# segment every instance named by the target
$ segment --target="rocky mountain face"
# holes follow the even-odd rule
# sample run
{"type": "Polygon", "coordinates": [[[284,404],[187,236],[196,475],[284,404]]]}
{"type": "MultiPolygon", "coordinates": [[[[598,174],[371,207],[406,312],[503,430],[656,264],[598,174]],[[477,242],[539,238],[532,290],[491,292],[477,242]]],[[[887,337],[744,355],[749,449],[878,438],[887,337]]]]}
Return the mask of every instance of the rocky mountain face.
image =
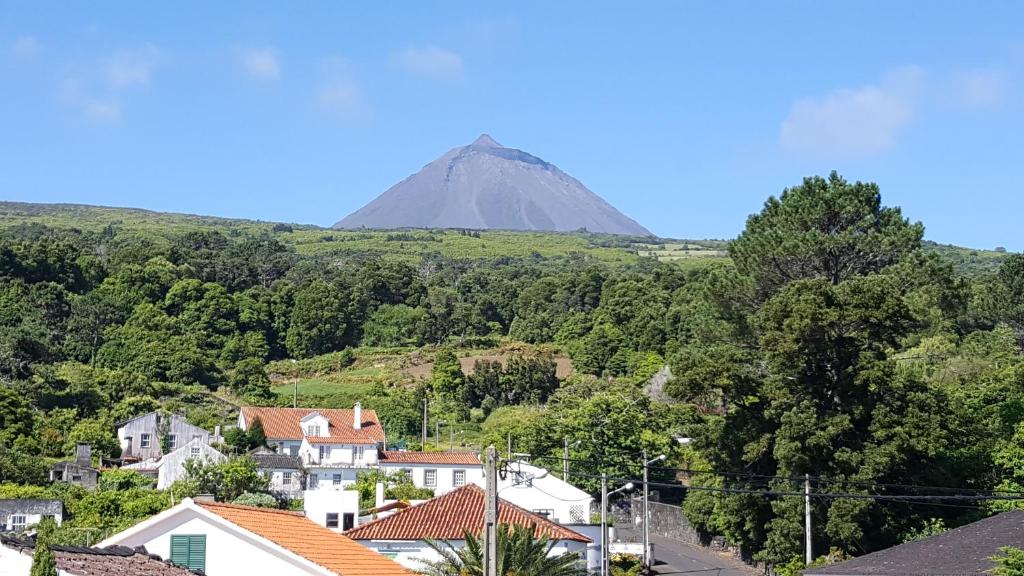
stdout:
{"type": "Polygon", "coordinates": [[[333,228],[450,228],[571,231],[582,229],[592,232],[631,235],[652,235],[648,230],[613,207],[576,180],[552,164],[520,150],[504,147],[487,135],[482,135],[471,144],[453,149],[385,192],[365,206],[336,223],[333,228]]]}

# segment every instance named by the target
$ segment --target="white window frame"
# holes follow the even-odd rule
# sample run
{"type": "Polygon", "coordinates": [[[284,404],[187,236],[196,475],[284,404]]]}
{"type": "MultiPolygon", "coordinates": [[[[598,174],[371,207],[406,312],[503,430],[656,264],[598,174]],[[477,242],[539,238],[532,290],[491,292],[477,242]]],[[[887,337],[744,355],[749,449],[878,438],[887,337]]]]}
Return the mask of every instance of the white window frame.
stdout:
{"type": "Polygon", "coordinates": [[[292,472],[282,472],[281,477],[281,485],[290,487],[292,482],[292,472]]]}
{"type": "Polygon", "coordinates": [[[12,514],[10,518],[9,524],[12,531],[22,530],[28,526],[28,519],[27,515],[23,514],[12,514]]]}
{"type": "Polygon", "coordinates": [[[309,424],[307,427],[307,436],[314,437],[320,437],[320,428],[319,424],[309,424]]]}
{"type": "Polygon", "coordinates": [[[342,474],[340,473],[333,473],[332,476],[332,485],[339,486],[341,485],[342,481],[342,474]]]}
{"type": "Polygon", "coordinates": [[[168,434],[167,437],[168,450],[172,451],[177,448],[176,443],[177,445],[177,436],[173,434],[168,434]]]}
{"type": "Polygon", "coordinates": [[[322,463],[326,460],[330,453],[330,449],[329,446],[323,445],[319,445],[319,462],[322,463]]]}
{"type": "Polygon", "coordinates": [[[455,469],[453,471],[452,482],[454,487],[460,487],[466,484],[466,469],[455,469]]]}
{"type": "Polygon", "coordinates": [[[147,433],[142,433],[140,436],[140,448],[150,448],[152,445],[151,434],[147,433]]]}
{"type": "Polygon", "coordinates": [[[201,448],[198,446],[194,445],[190,447],[190,457],[194,458],[198,458],[201,454],[201,448]]]}
{"type": "Polygon", "coordinates": [[[353,446],[353,463],[358,463],[363,461],[365,456],[365,448],[362,446],[353,446]]]}
{"type": "Polygon", "coordinates": [[[430,488],[435,488],[437,485],[437,469],[424,469],[424,486],[430,488]]]}
{"type": "Polygon", "coordinates": [[[330,528],[340,528],[341,514],[336,512],[328,512],[325,516],[325,527],[330,528]],[[332,521],[331,516],[334,516],[333,520],[334,526],[331,525],[332,521]]]}

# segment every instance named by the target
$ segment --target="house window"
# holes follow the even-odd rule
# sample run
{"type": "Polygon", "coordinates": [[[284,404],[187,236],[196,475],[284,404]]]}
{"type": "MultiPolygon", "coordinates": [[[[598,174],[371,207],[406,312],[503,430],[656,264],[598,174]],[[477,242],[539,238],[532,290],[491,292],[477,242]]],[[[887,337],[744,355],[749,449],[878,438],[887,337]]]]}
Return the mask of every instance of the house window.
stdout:
{"type": "Polygon", "coordinates": [[[10,518],[10,529],[13,531],[17,531],[21,530],[25,528],[27,524],[27,515],[11,515],[10,518]]]}
{"type": "Polygon", "coordinates": [[[466,479],[466,470],[453,470],[453,486],[458,487],[465,485],[466,479]]]}
{"type": "Polygon", "coordinates": [[[319,483],[319,478],[317,474],[310,474],[308,478],[308,489],[313,490],[317,488],[319,483]]]}
{"type": "Polygon", "coordinates": [[[353,450],[353,459],[354,463],[357,462],[361,462],[364,458],[364,446],[356,446],[353,450]]]}
{"type": "Polygon", "coordinates": [[[190,456],[194,458],[199,457],[201,453],[201,450],[199,446],[191,446],[190,449],[190,456]]]}
{"type": "Polygon", "coordinates": [[[320,434],[320,426],[311,424],[307,426],[307,436],[318,437],[320,434]]]}
{"type": "Polygon", "coordinates": [[[339,525],[339,514],[330,512],[326,514],[326,527],[331,528],[337,528],[339,525]]]}
{"type": "Polygon", "coordinates": [[[81,482],[82,478],[82,476],[80,475],[72,475],[71,482],[73,483],[77,482],[81,482]]]}
{"type": "Polygon", "coordinates": [[[282,472],[281,482],[282,486],[290,486],[292,482],[292,474],[289,472],[282,472]]]}
{"type": "Polygon", "coordinates": [[[437,483],[437,469],[426,469],[424,472],[424,485],[427,487],[436,487],[437,483]]]}
{"type": "Polygon", "coordinates": [[[167,443],[169,450],[173,450],[177,447],[176,444],[177,444],[176,439],[176,435],[170,434],[168,435],[167,436],[167,443]]]}
{"type": "Polygon", "coordinates": [[[147,433],[142,433],[140,439],[140,446],[143,448],[151,448],[151,434],[147,433]]]}
{"type": "Polygon", "coordinates": [[[319,448],[319,459],[322,463],[327,457],[329,453],[329,447],[322,444],[319,448]]]}
{"type": "Polygon", "coordinates": [[[533,509],[532,512],[549,520],[553,515],[554,510],[548,509],[533,509]]]}
{"type": "Polygon", "coordinates": [[[355,518],[354,513],[343,513],[343,520],[342,527],[344,531],[351,530],[354,526],[354,522],[355,518]]]}
{"type": "Polygon", "coordinates": [[[199,440],[203,437],[202,436],[198,434],[194,434],[192,437],[192,440],[199,440]]]}
{"type": "Polygon", "coordinates": [[[288,454],[293,457],[298,455],[299,450],[299,446],[293,444],[288,447],[288,454]]]}
{"type": "Polygon", "coordinates": [[[342,476],[340,473],[334,473],[332,477],[332,484],[335,485],[339,485],[341,484],[342,476]]]}
{"type": "Polygon", "coordinates": [[[206,535],[171,535],[171,561],[175,564],[186,567],[192,570],[205,570],[206,535]]]}

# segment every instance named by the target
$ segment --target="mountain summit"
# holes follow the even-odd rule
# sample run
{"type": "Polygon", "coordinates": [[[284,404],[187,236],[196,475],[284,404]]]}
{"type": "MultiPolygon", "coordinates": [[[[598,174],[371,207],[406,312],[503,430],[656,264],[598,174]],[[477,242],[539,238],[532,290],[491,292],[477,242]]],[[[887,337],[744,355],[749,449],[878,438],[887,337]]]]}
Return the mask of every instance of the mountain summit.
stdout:
{"type": "Polygon", "coordinates": [[[470,144],[453,149],[386,191],[368,204],[335,224],[333,228],[452,228],[569,231],[585,229],[591,232],[649,236],[649,231],[617,210],[576,180],[548,162],[520,150],[504,147],[486,133],[470,144]]]}

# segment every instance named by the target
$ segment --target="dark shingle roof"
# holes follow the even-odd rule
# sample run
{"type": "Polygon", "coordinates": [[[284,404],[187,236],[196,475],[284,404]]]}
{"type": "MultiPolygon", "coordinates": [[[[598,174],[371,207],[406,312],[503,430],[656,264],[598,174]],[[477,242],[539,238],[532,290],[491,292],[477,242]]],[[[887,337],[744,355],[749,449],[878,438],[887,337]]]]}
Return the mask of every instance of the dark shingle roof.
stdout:
{"type": "Polygon", "coordinates": [[[256,462],[258,469],[275,469],[298,470],[302,469],[301,461],[299,457],[269,452],[253,452],[248,455],[256,462]]]}
{"type": "Polygon", "coordinates": [[[924,539],[903,544],[833,565],[816,568],[808,568],[803,571],[804,576],[901,576],[905,575],[926,576],[987,576],[995,564],[988,558],[999,553],[999,549],[1006,546],[1024,547],[1024,510],[1012,510],[924,539]]]}
{"type": "MultiPolygon", "coordinates": [[[[133,549],[121,546],[114,546],[103,548],[90,548],[60,545],[51,546],[58,567],[61,572],[77,576],[105,575],[110,576],[133,576],[137,575],[156,576],[195,576],[202,572],[195,572],[172,564],[163,560],[158,556],[148,554],[144,548],[133,549]]],[[[22,539],[5,536],[0,536],[0,545],[28,553],[35,548],[35,542],[29,539],[22,539]]]]}
{"type": "Polygon", "coordinates": [[[5,514],[39,514],[62,515],[64,510],[63,501],[58,499],[2,499],[0,502],[0,513],[5,514]]]}

